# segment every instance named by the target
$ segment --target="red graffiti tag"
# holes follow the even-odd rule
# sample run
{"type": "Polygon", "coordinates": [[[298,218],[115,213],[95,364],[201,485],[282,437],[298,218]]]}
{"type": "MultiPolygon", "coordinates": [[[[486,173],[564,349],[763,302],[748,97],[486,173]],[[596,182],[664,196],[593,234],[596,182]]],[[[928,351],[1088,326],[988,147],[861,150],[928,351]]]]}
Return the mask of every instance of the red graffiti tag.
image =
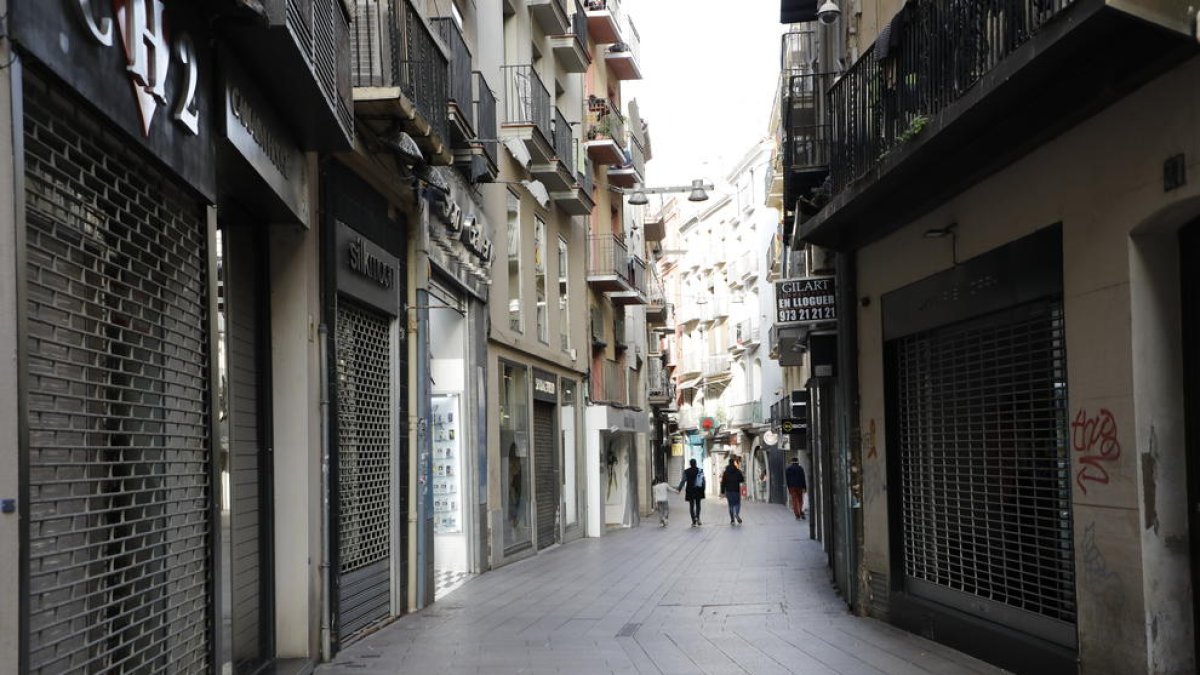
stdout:
{"type": "Polygon", "coordinates": [[[1113,414],[1106,409],[1101,409],[1096,417],[1088,418],[1086,411],[1080,409],[1071,425],[1071,439],[1073,451],[1084,454],[1079,459],[1080,468],[1076,476],[1076,481],[1083,493],[1087,494],[1086,481],[1107,485],[1111,480],[1105,465],[1118,459],[1121,453],[1121,447],[1117,438],[1118,428],[1113,414]]]}

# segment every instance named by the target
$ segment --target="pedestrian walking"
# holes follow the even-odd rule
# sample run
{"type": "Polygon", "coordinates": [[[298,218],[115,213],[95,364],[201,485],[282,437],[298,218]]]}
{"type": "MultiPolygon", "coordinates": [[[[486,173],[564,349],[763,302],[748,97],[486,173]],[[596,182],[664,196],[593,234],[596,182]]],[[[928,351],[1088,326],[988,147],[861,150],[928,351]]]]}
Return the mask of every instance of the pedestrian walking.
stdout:
{"type": "Polygon", "coordinates": [[[727,499],[731,525],[743,523],[740,516],[741,496],[741,487],[745,482],[744,474],[737,465],[737,458],[731,458],[721,477],[721,489],[727,499]]]}
{"type": "Polygon", "coordinates": [[[654,499],[656,503],[656,509],[660,519],[660,526],[664,527],[668,525],[669,513],[668,491],[673,489],[667,483],[662,475],[658,475],[652,487],[652,491],[654,499]]]}
{"type": "Polygon", "coordinates": [[[790,464],[786,470],[786,482],[791,500],[793,509],[796,519],[805,519],[804,502],[804,496],[807,487],[805,473],[799,462],[799,457],[793,457],[790,464]]]}
{"type": "Polygon", "coordinates": [[[698,468],[695,459],[691,459],[689,468],[684,470],[682,479],[677,489],[679,491],[684,491],[685,498],[688,502],[693,527],[701,526],[701,503],[705,496],[705,478],[702,470],[698,468]]]}

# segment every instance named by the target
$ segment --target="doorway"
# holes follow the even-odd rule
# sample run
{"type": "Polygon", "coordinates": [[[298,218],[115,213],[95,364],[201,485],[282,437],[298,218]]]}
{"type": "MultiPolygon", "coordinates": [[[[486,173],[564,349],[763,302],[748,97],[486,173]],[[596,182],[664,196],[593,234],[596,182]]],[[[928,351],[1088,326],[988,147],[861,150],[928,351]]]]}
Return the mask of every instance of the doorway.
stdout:
{"type": "Polygon", "coordinates": [[[274,650],[272,524],[269,338],[267,327],[269,316],[265,258],[265,232],[247,217],[234,224],[222,222],[218,244],[218,294],[220,403],[218,413],[220,436],[222,562],[221,589],[223,596],[224,664],[236,675],[254,673],[271,660],[274,650]]]}
{"type": "Polygon", "coordinates": [[[467,306],[463,297],[444,285],[431,282],[429,295],[431,308],[429,315],[430,331],[432,443],[435,601],[455,589],[473,573],[472,503],[473,475],[471,425],[465,419],[467,412],[468,333],[467,306]]]}

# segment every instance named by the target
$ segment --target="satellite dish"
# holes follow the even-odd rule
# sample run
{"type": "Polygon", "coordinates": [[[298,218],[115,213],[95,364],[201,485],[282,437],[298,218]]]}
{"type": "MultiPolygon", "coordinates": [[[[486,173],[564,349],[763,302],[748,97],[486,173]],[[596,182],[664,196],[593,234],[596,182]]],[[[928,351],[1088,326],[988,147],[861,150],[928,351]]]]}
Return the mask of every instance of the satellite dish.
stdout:
{"type": "Polygon", "coordinates": [[[767,445],[776,445],[779,440],[778,434],[773,431],[766,431],[763,435],[763,442],[767,445]]]}

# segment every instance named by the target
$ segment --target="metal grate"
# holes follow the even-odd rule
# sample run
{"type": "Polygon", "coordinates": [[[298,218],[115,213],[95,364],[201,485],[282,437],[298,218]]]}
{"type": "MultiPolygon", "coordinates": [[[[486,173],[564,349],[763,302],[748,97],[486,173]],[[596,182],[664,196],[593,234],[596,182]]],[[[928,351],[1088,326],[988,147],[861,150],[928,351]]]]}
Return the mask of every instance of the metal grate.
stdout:
{"type": "Polygon", "coordinates": [[[917,580],[1073,624],[1076,618],[1066,406],[1066,356],[1061,302],[1046,300],[966,323],[900,338],[890,345],[895,375],[903,528],[903,571],[908,580],[917,580]]]}
{"type": "Polygon", "coordinates": [[[151,168],[130,146],[29,72],[25,91],[27,311],[29,544],[27,588],[28,672],[210,673],[212,525],[206,220],[203,205],[151,168]]]}
{"type": "Polygon", "coordinates": [[[338,433],[339,438],[338,481],[340,524],[340,572],[344,574],[390,558],[390,500],[392,480],[392,432],[391,355],[389,321],[385,318],[342,301],[337,309],[338,433]]]}

